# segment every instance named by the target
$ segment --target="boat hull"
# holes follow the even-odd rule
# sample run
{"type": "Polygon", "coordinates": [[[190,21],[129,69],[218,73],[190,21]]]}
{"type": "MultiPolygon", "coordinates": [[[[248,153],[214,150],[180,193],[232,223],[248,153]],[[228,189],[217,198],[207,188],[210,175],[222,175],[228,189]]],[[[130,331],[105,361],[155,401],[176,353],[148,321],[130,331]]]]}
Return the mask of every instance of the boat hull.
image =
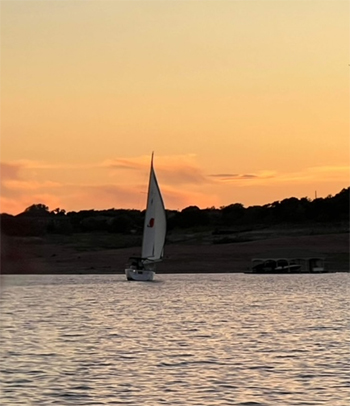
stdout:
{"type": "Polygon", "coordinates": [[[296,274],[307,273],[324,273],[328,272],[325,266],[325,259],[321,257],[305,257],[301,258],[256,258],[252,259],[253,264],[250,270],[245,273],[264,274],[281,274],[279,273],[287,274],[292,273],[296,274]]]}
{"type": "Polygon", "coordinates": [[[125,273],[127,280],[132,281],[153,281],[155,276],[155,272],[150,270],[139,270],[130,268],[126,268],[128,269],[125,269],[125,273]]]}

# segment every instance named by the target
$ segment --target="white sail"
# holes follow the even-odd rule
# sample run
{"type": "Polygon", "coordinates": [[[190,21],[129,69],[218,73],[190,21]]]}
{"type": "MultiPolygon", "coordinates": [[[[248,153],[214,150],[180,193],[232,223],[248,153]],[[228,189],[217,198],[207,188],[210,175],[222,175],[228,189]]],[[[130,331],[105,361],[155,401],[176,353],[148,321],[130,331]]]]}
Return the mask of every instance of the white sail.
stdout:
{"type": "Polygon", "coordinates": [[[155,274],[155,263],[162,259],[166,233],[166,216],[165,209],[153,166],[153,153],[152,156],[150,174],[146,209],[144,227],[141,257],[131,257],[132,261],[129,267],[125,269],[126,278],[130,281],[153,281],[155,274]]]}
{"type": "Polygon", "coordinates": [[[163,249],[165,241],[166,231],[166,217],[164,205],[160,190],[158,184],[153,166],[153,154],[152,156],[150,175],[146,210],[143,236],[142,251],[142,258],[147,262],[160,261],[163,255],[163,249]]]}

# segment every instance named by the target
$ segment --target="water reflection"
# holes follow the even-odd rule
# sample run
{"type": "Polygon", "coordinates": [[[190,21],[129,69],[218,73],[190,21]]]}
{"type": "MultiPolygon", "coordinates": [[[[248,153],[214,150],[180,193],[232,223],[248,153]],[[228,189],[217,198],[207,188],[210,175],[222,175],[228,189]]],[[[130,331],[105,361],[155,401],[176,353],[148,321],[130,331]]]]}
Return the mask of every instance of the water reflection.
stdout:
{"type": "Polygon", "coordinates": [[[52,276],[6,277],[1,300],[1,354],[3,361],[1,368],[1,398],[3,404],[78,405],[121,404],[126,405],[307,405],[326,405],[346,406],[349,394],[348,373],[349,344],[347,300],[348,274],[299,275],[247,275],[235,274],[207,275],[162,275],[159,283],[125,283],[121,276],[52,276]]]}

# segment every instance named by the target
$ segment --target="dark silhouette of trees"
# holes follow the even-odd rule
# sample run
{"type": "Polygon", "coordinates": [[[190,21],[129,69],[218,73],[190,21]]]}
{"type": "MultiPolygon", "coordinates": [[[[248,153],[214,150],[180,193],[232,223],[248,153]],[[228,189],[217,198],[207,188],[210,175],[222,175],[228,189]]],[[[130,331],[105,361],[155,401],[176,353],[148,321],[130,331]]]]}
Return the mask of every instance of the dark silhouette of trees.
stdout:
{"type": "MultiPolygon", "coordinates": [[[[202,209],[196,206],[190,206],[180,211],[172,210],[167,210],[168,231],[175,229],[193,229],[201,227],[211,228],[215,230],[234,228],[250,228],[283,224],[293,224],[349,222],[349,196],[350,188],[345,188],[335,195],[311,200],[305,197],[300,199],[292,197],[261,206],[253,206],[245,208],[241,203],[235,203],[218,209],[214,207],[202,209]]],[[[137,210],[116,209],[100,210],[84,210],[77,212],[67,212],[60,208],[50,211],[45,204],[33,204],[24,210],[24,212],[16,216],[1,213],[1,232],[10,235],[43,235],[47,233],[55,233],[66,234],[80,232],[101,232],[142,234],[145,212],[137,210]]]]}
{"type": "Polygon", "coordinates": [[[251,206],[245,209],[245,221],[247,225],[251,225],[255,224],[264,223],[267,215],[265,208],[262,206],[251,206]]]}
{"type": "Polygon", "coordinates": [[[272,206],[271,205],[272,211],[272,216],[275,221],[293,223],[305,220],[305,209],[302,202],[298,199],[294,197],[285,199],[280,202],[274,202],[272,206]]]}
{"type": "Polygon", "coordinates": [[[133,228],[134,224],[133,220],[128,214],[124,213],[120,213],[109,220],[108,225],[108,231],[112,233],[122,233],[126,234],[130,232],[133,228]]]}
{"type": "Polygon", "coordinates": [[[49,207],[43,204],[33,204],[25,209],[24,213],[22,213],[22,214],[34,216],[45,216],[49,215],[49,207]]]}
{"type": "Polygon", "coordinates": [[[222,215],[222,220],[224,224],[228,226],[239,225],[244,223],[245,213],[246,209],[244,207],[241,203],[236,203],[228,206],[226,206],[221,209],[222,215]]]}
{"type": "Polygon", "coordinates": [[[199,209],[197,206],[190,206],[180,211],[182,212],[177,212],[172,220],[173,226],[174,227],[184,228],[188,228],[202,226],[209,224],[209,218],[208,213],[204,210],[199,209]]]}
{"type": "Polygon", "coordinates": [[[59,215],[64,216],[66,213],[67,212],[63,209],[57,208],[50,213],[52,213],[56,215],[59,215]]]}

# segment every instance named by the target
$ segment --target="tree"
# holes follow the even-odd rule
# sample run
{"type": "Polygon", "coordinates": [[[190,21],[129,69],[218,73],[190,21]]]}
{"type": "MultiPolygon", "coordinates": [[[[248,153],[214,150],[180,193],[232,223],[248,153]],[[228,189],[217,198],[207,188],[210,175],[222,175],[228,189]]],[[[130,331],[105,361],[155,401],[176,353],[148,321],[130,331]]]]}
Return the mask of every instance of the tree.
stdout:
{"type": "Polygon", "coordinates": [[[244,206],[240,203],[236,203],[228,206],[226,206],[222,208],[223,218],[224,223],[227,225],[241,224],[244,220],[245,210],[244,206]]]}
{"type": "Polygon", "coordinates": [[[24,213],[37,216],[37,215],[41,216],[42,215],[48,215],[49,213],[49,207],[43,204],[33,204],[25,209],[24,213]]]}
{"type": "Polygon", "coordinates": [[[108,231],[112,233],[129,233],[132,227],[132,221],[130,217],[125,213],[123,215],[123,213],[111,218],[108,222],[108,231]]]}
{"type": "Polygon", "coordinates": [[[198,226],[207,225],[209,221],[208,213],[199,209],[197,206],[189,206],[181,211],[180,213],[177,213],[174,219],[175,226],[182,228],[188,228],[198,226]]]}
{"type": "Polygon", "coordinates": [[[50,212],[56,215],[64,216],[66,214],[66,210],[58,208],[57,208],[54,210],[50,212]]]}

